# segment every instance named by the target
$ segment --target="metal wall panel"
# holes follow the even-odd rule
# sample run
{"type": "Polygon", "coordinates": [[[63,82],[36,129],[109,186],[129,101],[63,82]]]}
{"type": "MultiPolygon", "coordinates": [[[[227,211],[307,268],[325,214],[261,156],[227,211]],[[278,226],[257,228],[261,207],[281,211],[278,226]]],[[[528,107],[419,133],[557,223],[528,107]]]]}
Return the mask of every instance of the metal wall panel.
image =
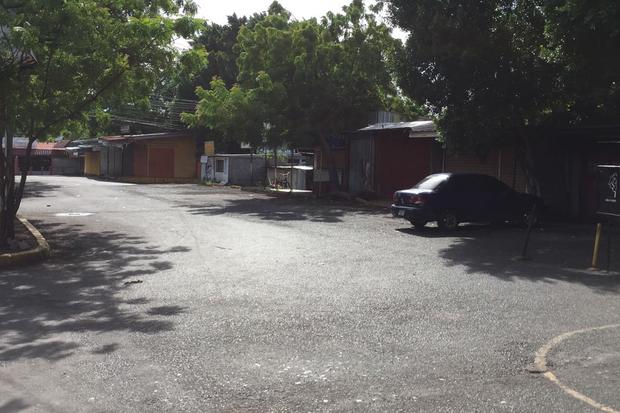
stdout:
{"type": "Polygon", "coordinates": [[[349,184],[349,190],[351,193],[374,192],[375,150],[374,140],[371,135],[366,137],[352,138],[350,142],[349,184]]]}

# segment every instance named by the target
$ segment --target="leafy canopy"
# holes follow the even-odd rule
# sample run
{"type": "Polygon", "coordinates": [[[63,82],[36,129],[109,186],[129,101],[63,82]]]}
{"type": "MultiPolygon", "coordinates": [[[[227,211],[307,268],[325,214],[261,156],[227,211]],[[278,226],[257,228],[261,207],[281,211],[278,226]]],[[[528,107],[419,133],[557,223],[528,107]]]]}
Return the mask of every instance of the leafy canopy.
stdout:
{"type": "Polygon", "coordinates": [[[320,22],[315,19],[297,21],[278,4],[274,3],[264,17],[251,26],[243,26],[239,31],[236,48],[239,52],[237,85],[226,90],[226,83],[218,80],[211,84],[213,91],[197,90],[200,101],[195,114],[188,114],[183,118],[192,126],[207,126],[225,135],[230,139],[255,142],[264,138],[268,145],[279,145],[285,142],[294,147],[316,143],[321,136],[365,124],[369,112],[392,105],[398,94],[393,82],[392,69],[393,57],[400,43],[392,38],[388,27],[378,21],[375,14],[366,10],[362,1],[355,0],[340,13],[328,13],[320,22]],[[217,110],[225,106],[232,110],[217,110]]]}
{"type": "Polygon", "coordinates": [[[390,10],[396,24],[410,33],[400,65],[401,85],[404,91],[419,102],[426,102],[438,119],[444,137],[452,148],[474,150],[484,154],[491,147],[511,142],[523,143],[525,136],[535,135],[536,127],[573,124],[581,122],[608,121],[618,114],[620,98],[618,87],[620,72],[620,4],[615,0],[483,0],[474,2],[462,0],[420,1],[390,0],[390,10]]]}
{"type": "Polygon", "coordinates": [[[112,0],[104,3],[93,0],[72,1],[56,0],[1,0],[0,5],[0,99],[8,114],[4,122],[10,122],[15,129],[33,136],[43,137],[47,134],[55,134],[72,123],[88,123],[88,110],[98,105],[101,109],[120,102],[139,101],[149,94],[154,83],[165,68],[171,65],[176,53],[172,43],[175,35],[190,36],[199,27],[191,15],[197,9],[191,1],[175,0],[112,0]],[[39,63],[26,70],[15,63],[15,58],[22,52],[31,53],[39,63]]]}

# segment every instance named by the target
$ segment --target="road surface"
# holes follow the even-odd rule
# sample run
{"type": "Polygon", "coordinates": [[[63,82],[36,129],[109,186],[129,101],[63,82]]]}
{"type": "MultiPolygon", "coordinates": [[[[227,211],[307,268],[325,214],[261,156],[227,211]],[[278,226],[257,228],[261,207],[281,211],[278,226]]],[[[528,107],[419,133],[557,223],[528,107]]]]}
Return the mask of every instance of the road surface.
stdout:
{"type": "Polygon", "coordinates": [[[515,262],[523,237],[522,229],[469,226],[449,235],[431,227],[421,232],[379,210],[326,201],[274,198],[227,188],[215,189],[196,185],[140,186],[65,177],[32,177],[21,213],[41,229],[55,253],[51,260],[24,268],[0,270],[0,412],[326,412],[459,411],[578,412],[620,409],[620,353],[618,328],[578,333],[550,348],[546,362],[561,384],[527,371],[540,348],[557,336],[568,332],[620,323],[620,276],[583,272],[589,259],[590,240],[568,230],[537,230],[532,239],[533,262],[515,262]],[[571,395],[567,388],[586,396],[598,406],[571,395]]]}

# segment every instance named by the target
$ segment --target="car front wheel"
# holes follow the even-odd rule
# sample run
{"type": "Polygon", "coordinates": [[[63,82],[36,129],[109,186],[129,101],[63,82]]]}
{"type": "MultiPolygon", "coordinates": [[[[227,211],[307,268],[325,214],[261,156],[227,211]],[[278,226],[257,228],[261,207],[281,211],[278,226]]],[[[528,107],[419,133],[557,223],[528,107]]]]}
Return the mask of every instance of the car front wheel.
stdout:
{"type": "Polygon", "coordinates": [[[457,218],[455,214],[452,212],[443,212],[439,218],[438,222],[437,222],[440,229],[448,230],[452,230],[456,229],[459,223],[457,218]]]}
{"type": "Polygon", "coordinates": [[[414,219],[412,220],[410,220],[410,222],[415,228],[420,229],[424,227],[427,223],[426,221],[414,219]]]}

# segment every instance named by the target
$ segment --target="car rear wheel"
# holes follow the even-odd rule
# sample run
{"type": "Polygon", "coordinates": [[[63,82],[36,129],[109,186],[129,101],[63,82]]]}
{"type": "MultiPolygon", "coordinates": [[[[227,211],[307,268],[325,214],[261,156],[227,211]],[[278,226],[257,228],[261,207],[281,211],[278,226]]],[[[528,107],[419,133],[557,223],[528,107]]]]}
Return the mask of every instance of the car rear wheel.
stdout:
{"type": "Polygon", "coordinates": [[[420,229],[424,227],[427,223],[428,222],[421,220],[413,219],[409,221],[414,227],[420,229]]]}
{"type": "Polygon", "coordinates": [[[440,215],[437,223],[440,229],[448,230],[452,230],[456,229],[459,223],[456,215],[452,212],[445,212],[440,215]]]}

